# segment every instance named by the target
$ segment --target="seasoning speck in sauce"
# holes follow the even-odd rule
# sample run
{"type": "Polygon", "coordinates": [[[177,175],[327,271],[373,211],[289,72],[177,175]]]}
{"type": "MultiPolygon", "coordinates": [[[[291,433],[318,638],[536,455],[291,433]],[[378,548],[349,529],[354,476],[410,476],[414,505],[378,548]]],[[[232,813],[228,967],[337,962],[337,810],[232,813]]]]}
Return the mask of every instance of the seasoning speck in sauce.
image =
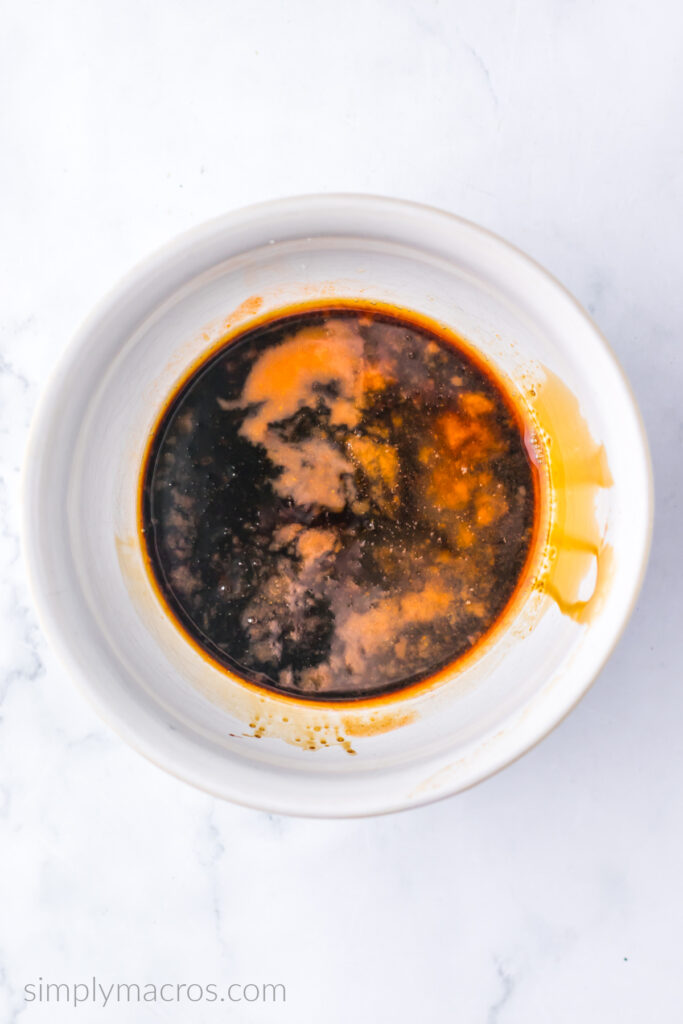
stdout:
{"type": "Polygon", "coordinates": [[[349,306],[300,311],[248,329],[209,356],[171,400],[150,442],[142,479],[142,525],[149,566],[172,615],[206,654],[244,680],[288,695],[317,700],[355,700],[384,694],[426,679],[467,654],[495,624],[510,601],[529,558],[536,516],[537,481],[520,418],[500,384],[453,340],[405,316],[349,306]]]}

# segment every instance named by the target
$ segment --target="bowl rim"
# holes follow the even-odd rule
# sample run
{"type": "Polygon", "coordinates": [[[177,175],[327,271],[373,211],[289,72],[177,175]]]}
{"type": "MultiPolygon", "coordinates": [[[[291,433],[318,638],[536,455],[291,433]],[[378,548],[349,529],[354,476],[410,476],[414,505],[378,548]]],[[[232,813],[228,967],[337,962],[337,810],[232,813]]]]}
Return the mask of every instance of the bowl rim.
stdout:
{"type": "Polygon", "coordinates": [[[303,817],[348,818],[373,816],[422,806],[466,790],[518,760],[550,734],[565,719],[592,686],[620,640],[633,611],[645,577],[652,540],[654,509],[654,484],[650,451],[643,420],[630,384],[608,341],[583,306],[557,278],[521,249],[490,230],[459,215],[428,204],[374,194],[341,192],[303,194],[258,202],[218,215],[174,236],[137,263],[97,302],[60,354],[45,383],[32,418],[22,466],[22,493],[21,540],[29,587],[43,633],[64,668],[97,713],[123,740],[164,771],[207,793],[249,808],[303,817]],[[38,468],[40,457],[49,442],[49,427],[62,393],[62,388],[85,343],[89,342],[98,323],[113,313],[138,281],[209,238],[268,213],[281,215],[294,208],[298,213],[350,202],[362,208],[435,217],[478,235],[499,249],[508,259],[525,265],[574,308],[589,329],[594,343],[599,346],[625,391],[640,445],[641,467],[647,487],[645,521],[628,604],[603,649],[572,694],[530,741],[526,738],[493,756],[466,780],[444,781],[438,789],[412,798],[365,800],[363,808],[352,798],[350,808],[310,809],[304,796],[276,803],[263,799],[251,799],[248,794],[208,780],[201,769],[179,764],[172,750],[161,750],[156,740],[98,696],[61,625],[55,608],[59,596],[41,583],[41,560],[31,518],[31,497],[39,491],[38,468]]]}

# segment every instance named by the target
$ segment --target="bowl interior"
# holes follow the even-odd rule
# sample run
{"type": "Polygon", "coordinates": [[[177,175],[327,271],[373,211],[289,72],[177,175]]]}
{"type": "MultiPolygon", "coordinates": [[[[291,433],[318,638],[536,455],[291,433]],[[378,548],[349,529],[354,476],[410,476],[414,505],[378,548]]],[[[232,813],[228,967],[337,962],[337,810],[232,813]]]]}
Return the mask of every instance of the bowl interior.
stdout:
{"type": "MultiPolygon", "coordinates": [[[[37,595],[52,636],[98,706],[126,738],[162,766],[221,796],[279,811],[318,814],[361,814],[404,807],[468,786],[518,755],[557,723],[581,696],[611,649],[630,610],[643,568],[648,543],[650,494],[647,454],[638,416],[619,369],[588,318],[553,280],[519,253],[472,225],[422,207],[357,197],[323,197],[262,206],[218,221],[179,241],[134,273],[90,320],[68,354],[46,400],[34,435],[28,475],[28,545],[37,595]],[[188,644],[160,606],[144,568],[136,526],[139,473],[146,443],[168,394],[194,361],[229,330],[295,303],[358,297],[408,308],[448,325],[474,346],[522,396],[557,378],[574,398],[589,441],[602,451],[609,474],[593,494],[602,547],[610,551],[609,574],[589,616],[567,615],[550,594],[531,590],[479,656],[431,691],[369,708],[315,708],[246,689],[209,664],[188,644]]],[[[578,597],[589,602],[596,587],[595,565],[586,559],[578,597]]]]}

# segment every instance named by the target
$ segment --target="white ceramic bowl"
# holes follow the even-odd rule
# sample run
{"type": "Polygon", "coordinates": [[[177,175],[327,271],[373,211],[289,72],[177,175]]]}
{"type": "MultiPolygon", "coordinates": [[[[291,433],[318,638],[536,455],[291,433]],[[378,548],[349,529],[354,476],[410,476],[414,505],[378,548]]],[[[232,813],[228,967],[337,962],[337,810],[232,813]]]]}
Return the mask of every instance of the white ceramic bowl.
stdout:
{"type": "Polygon", "coordinates": [[[25,487],[25,549],[37,603],[47,636],[100,713],[128,742],[160,766],[212,794],[271,811],[322,816],[364,815],[406,808],[462,790],[510,763],[550,731],[583,695],[611,652],[632,609],[646,564],[652,517],[652,488],[646,439],[632,395],[614,358],[592,321],[558,283],[519,251],[471,223],[431,208],[389,199],[350,195],[298,197],[262,204],[221,217],[177,239],[133,271],[100,305],[68,348],[39,408],[27,456],[25,487]],[[547,536],[533,586],[480,652],[436,687],[376,705],[322,707],[257,693],[212,666],[187,643],[160,606],[144,567],[136,528],[137,484],[145,443],[170,390],[209,345],[256,316],[300,301],[354,297],[408,307],[449,326],[474,345],[528,404],[551,464],[546,513],[547,536]]]}

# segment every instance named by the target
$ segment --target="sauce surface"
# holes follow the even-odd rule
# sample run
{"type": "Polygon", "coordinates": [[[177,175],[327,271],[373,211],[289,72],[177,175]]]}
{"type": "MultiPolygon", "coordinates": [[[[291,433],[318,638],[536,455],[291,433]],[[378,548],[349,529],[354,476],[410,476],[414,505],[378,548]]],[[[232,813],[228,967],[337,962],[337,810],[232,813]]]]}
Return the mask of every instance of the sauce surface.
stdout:
{"type": "Polygon", "coordinates": [[[428,678],[465,655],[498,621],[522,577],[533,540],[537,499],[536,477],[518,414],[499,383],[452,340],[402,316],[347,306],[298,312],[248,329],[206,360],[172,398],[150,442],[142,479],[142,527],[148,561],[162,595],[178,622],[207,655],[247,681],[285,694],[318,700],[355,700],[394,691],[428,678]]]}

